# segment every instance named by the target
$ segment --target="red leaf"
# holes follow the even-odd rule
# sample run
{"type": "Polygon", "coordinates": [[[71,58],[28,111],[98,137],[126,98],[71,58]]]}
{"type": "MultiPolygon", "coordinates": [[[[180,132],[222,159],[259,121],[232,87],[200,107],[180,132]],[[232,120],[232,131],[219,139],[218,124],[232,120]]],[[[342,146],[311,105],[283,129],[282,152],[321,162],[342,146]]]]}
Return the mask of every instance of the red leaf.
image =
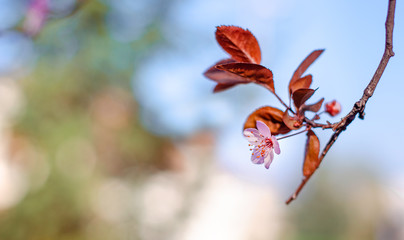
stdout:
{"type": "Polygon", "coordinates": [[[220,84],[227,84],[225,85],[231,84],[242,83],[246,83],[251,82],[246,79],[230,72],[217,69],[216,66],[219,65],[237,62],[233,59],[225,59],[216,63],[207,70],[204,72],[205,78],[206,77],[220,84]]]}
{"type": "Polygon", "coordinates": [[[273,74],[272,74],[271,70],[268,69],[261,65],[256,64],[252,63],[227,63],[229,64],[217,65],[216,67],[217,69],[226,71],[232,73],[256,83],[261,84],[272,92],[275,93],[273,78],[273,74]]]}
{"type": "Polygon", "coordinates": [[[216,40],[224,50],[232,56],[232,58],[239,62],[247,62],[259,64],[261,60],[261,53],[259,45],[257,40],[249,30],[245,30],[239,27],[233,26],[218,26],[216,32],[216,40]]]}
{"type": "Polygon", "coordinates": [[[303,167],[303,174],[305,177],[309,176],[314,173],[314,172],[318,167],[320,163],[319,155],[320,149],[320,145],[318,137],[315,134],[312,130],[309,130],[307,134],[308,138],[307,139],[305,153],[305,157],[303,167]]]}
{"type": "Polygon", "coordinates": [[[283,119],[283,111],[279,110],[279,109],[267,106],[266,107],[262,107],[258,109],[248,116],[244,126],[244,129],[249,128],[256,128],[256,121],[259,120],[263,122],[270,128],[272,136],[273,135],[284,134],[290,132],[290,130],[284,123],[282,117],[283,119]]]}
{"type": "Polygon", "coordinates": [[[323,98],[321,99],[317,102],[317,103],[309,105],[303,104],[301,107],[301,111],[305,111],[318,112],[321,108],[322,104],[324,100],[324,98],[323,98]]]}
{"type": "Polygon", "coordinates": [[[218,83],[215,87],[213,91],[215,93],[223,91],[228,89],[238,84],[233,83],[235,84],[222,84],[218,83]]]}
{"type": "Polygon", "coordinates": [[[309,54],[303,61],[295,71],[292,77],[291,82],[296,81],[294,80],[299,79],[312,63],[321,55],[324,50],[325,49],[320,49],[322,50],[316,50],[309,54]]]}
{"type": "Polygon", "coordinates": [[[307,75],[305,76],[297,79],[292,81],[292,80],[290,81],[289,86],[289,92],[290,96],[291,96],[293,92],[299,89],[304,88],[309,88],[312,82],[312,75],[307,75]]]}
{"type": "Polygon", "coordinates": [[[293,117],[288,114],[288,110],[286,110],[283,114],[283,121],[288,128],[293,130],[297,130],[297,129],[301,128],[303,122],[302,120],[304,119],[300,118],[300,119],[296,116],[293,117]]]}
{"type": "Polygon", "coordinates": [[[294,92],[293,93],[292,97],[297,110],[299,109],[301,105],[302,105],[314,94],[315,90],[307,88],[301,88],[303,89],[299,89],[294,92]]]}
{"type": "Polygon", "coordinates": [[[215,93],[226,90],[238,84],[245,84],[250,82],[251,81],[247,79],[239,76],[230,72],[217,69],[216,66],[218,65],[237,62],[233,59],[225,59],[218,62],[212,66],[207,70],[204,73],[205,77],[206,77],[218,83],[215,87],[213,91],[215,93]]]}

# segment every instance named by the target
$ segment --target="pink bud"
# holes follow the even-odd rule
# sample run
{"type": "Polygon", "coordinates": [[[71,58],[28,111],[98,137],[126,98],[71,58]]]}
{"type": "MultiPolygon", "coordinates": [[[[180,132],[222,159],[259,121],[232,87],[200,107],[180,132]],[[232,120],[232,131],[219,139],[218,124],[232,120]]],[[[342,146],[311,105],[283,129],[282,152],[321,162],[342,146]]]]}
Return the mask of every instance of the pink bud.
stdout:
{"type": "Polygon", "coordinates": [[[329,113],[331,116],[335,116],[341,112],[341,107],[340,103],[335,100],[332,100],[334,101],[325,104],[325,112],[329,113]]]}

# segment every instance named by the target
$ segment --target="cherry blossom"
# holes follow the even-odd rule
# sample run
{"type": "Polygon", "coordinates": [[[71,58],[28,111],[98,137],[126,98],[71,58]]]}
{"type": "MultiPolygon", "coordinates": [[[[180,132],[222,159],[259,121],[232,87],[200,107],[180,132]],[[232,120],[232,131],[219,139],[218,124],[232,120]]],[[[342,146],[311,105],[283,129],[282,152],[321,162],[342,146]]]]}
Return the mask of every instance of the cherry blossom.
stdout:
{"type": "Polygon", "coordinates": [[[264,122],[260,121],[256,121],[257,129],[253,128],[249,128],[245,129],[243,133],[249,142],[249,146],[254,146],[251,158],[251,161],[256,164],[261,164],[265,163],[264,166],[268,169],[274,157],[274,152],[279,155],[280,153],[280,149],[279,144],[275,136],[271,136],[271,132],[268,126],[264,122]]]}

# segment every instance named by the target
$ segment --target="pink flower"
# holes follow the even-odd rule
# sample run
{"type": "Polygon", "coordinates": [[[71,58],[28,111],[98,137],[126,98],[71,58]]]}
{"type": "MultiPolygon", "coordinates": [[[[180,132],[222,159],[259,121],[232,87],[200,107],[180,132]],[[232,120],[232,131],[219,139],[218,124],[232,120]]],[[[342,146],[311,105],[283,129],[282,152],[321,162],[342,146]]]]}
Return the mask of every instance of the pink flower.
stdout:
{"type": "Polygon", "coordinates": [[[332,116],[334,116],[340,113],[341,111],[341,107],[340,103],[335,100],[333,100],[333,101],[326,104],[325,107],[325,112],[329,113],[332,116]]]}
{"type": "Polygon", "coordinates": [[[279,155],[280,153],[280,149],[279,144],[275,136],[271,136],[271,133],[269,128],[266,124],[261,121],[256,121],[257,129],[253,128],[249,128],[245,129],[243,133],[245,137],[246,137],[250,144],[255,146],[252,150],[253,150],[251,158],[251,161],[256,164],[261,164],[265,163],[265,167],[268,169],[274,157],[274,152],[279,155]]]}
{"type": "Polygon", "coordinates": [[[30,5],[26,14],[26,17],[23,26],[24,32],[28,34],[30,36],[34,36],[39,33],[39,32],[42,28],[46,20],[48,13],[48,0],[31,0],[30,5]]]}

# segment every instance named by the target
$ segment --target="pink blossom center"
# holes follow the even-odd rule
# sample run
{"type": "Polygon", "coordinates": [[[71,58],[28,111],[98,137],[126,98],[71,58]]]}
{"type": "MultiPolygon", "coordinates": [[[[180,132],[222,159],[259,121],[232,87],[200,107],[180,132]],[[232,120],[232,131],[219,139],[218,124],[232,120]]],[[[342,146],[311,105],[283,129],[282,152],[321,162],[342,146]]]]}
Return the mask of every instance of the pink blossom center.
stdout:
{"type": "Polygon", "coordinates": [[[271,148],[273,148],[273,144],[272,139],[268,138],[265,138],[265,143],[266,147],[271,148]]]}
{"type": "Polygon", "coordinates": [[[265,137],[264,136],[264,140],[263,138],[259,145],[257,145],[258,148],[262,148],[262,154],[264,151],[264,149],[272,149],[273,147],[273,142],[271,138],[265,137]]]}

